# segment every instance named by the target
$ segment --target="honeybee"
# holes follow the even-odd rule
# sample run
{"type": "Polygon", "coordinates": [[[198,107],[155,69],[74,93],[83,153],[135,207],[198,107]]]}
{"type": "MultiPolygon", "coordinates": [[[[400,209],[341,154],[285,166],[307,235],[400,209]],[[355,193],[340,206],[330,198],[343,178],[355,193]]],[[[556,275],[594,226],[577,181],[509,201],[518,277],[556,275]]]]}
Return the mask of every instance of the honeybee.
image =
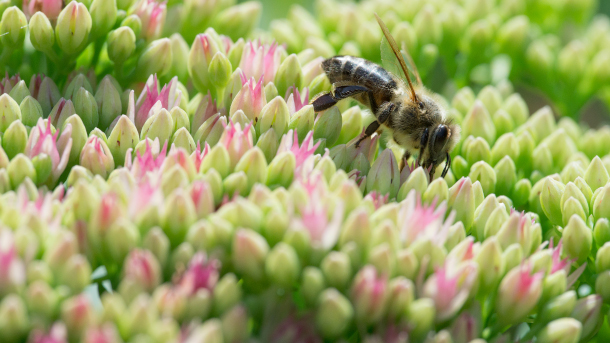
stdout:
{"type": "MultiPolygon", "coordinates": [[[[446,163],[441,176],[445,177],[451,165],[450,153],[459,140],[460,128],[446,115],[446,111],[435,98],[433,94],[424,88],[418,73],[408,53],[406,55],[414,69],[418,84],[414,86],[409,75],[407,66],[402,54],[386,26],[377,14],[375,15],[389,46],[400,67],[393,73],[370,61],[352,56],[336,56],[322,61],[322,67],[332,85],[331,92],[316,97],[312,102],[315,113],[330,108],[340,100],[350,97],[358,101],[370,109],[376,118],[366,129],[356,143],[356,148],[365,139],[378,131],[387,130],[391,133],[392,140],[404,149],[403,161],[407,161],[412,153],[419,151],[417,159],[419,165],[428,170],[432,181],[437,166],[445,160],[446,163]],[[399,77],[400,68],[407,81],[399,77]]],[[[382,42],[382,60],[384,46],[382,42]]],[[[393,54],[388,52],[389,57],[393,54]]]]}

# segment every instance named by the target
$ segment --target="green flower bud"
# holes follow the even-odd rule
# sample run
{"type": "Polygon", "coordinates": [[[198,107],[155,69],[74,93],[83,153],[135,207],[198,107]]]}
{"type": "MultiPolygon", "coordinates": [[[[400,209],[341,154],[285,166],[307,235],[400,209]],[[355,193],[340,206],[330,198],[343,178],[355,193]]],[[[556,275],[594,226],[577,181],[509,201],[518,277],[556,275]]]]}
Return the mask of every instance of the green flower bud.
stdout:
{"type": "Polygon", "coordinates": [[[531,192],[532,188],[531,182],[527,179],[521,179],[515,183],[515,185],[512,191],[511,199],[512,199],[515,207],[520,208],[527,204],[529,196],[531,192]]]}
{"type": "Polygon", "coordinates": [[[189,77],[188,66],[188,58],[190,47],[182,36],[178,33],[174,33],[169,37],[171,42],[172,58],[172,65],[168,74],[177,76],[180,81],[185,84],[187,83],[189,77]]]}
{"type": "MultiPolygon", "coordinates": [[[[67,119],[68,118],[76,113],[72,100],[66,100],[62,98],[56,104],[51,111],[48,118],[52,123],[56,127],[63,127],[67,119]]],[[[81,123],[83,122],[81,118],[81,123]]]]}
{"type": "Polygon", "coordinates": [[[240,229],[235,234],[232,250],[233,252],[233,263],[236,270],[246,276],[256,280],[260,280],[264,277],[265,259],[269,251],[269,247],[265,239],[253,230],[247,229],[240,229]]]}
{"type": "Polygon", "coordinates": [[[600,158],[597,155],[591,162],[585,172],[584,179],[593,191],[605,185],[609,181],[610,177],[604,165],[600,158]]]}
{"type": "MultiPolygon", "coordinates": [[[[517,180],[516,167],[513,161],[509,156],[506,156],[498,162],[494,168],[497,179],[496,188],[495,186],[496,193],[501,194],[511,194],[514,186],[517,180]]],[[[529,191],[527,193],[529,196],[529,191]]]]}
{"type": "Polygon", "coordinates": [[[475,258],[475,261],[478,265],[480,270],[485,272],[479,273],[480,284],[479,285],[479,290],[480,294],[485,294],[494,289],[501,279],[504,274],[504,261],[502,257],[502,249],[496,237],[491,237],[485,240],[475,258]]]}
{"type": "Polygon", "coordinates": [[[361,133],[363,128],[362,114],[360,108],[356,106],[351,108],[347,110],[342,113],[342,126],[340,134],[336,144],[346,144],[361,133]]]}
{"type": "Polygon", "coordinates": [[[529,18],[523,14],[510,19],[501,26],[498,33],[498,42],[501,46],[501,50],[506,52],[513,56],[514,56],[523,52],[523,48],[526,41],[529,30],[529,18]]]}
{"type": "Polygon", "coordinates": [[[435,314],[436,314],[434,302],[431,298],[420,298],[411,302],[411,303],[407,311],[407,315],[408,321],[414,328],[412,332],[414,337],[421,337],[428,333],[430,329],[434,323],[435,314]]]}
{"type": "Polygon", "coordinates": [[[169,141],[173,133],[174,123],[172,118],[169,112],[165,109],[161,109],[160,111],[153,115],[148,118],[142,128],[140,136],[140,140],[144,140],[146,138],[153,140],[158,137],[160,143],[162,142],[169,141]]]}
{"type": "Polygon", "coordinates": [[[497,131],[497,135],[501,136],[514,130],[515,125],[511,116],[504,109],[500,109],[493,114],[492,118],[497,131]]]}
{"type": "Polygon", "coordinates": [[[224,190],[226,194],[239,194],[245,197],[249,193],[248,182],[248,178],[245,172],[241,171],[237,172],[231,174],[224,179],[222,184],[224,190]]]}
{"type": "Polygon", "coordinates": [[[545,304],[540,313],[540,316],[543,322],[549,322],[559,318],[568,317],[571,313],[576,303],[576,291],[568,291],[552,299],[545,304]]]}
{"type": "Polygon", "coordinates": [[[498,90],[493,86],[489,85],[482,88],[478,95],[476,99],[480,100],[488,111],[488,113],[495,113],[500,107],[502,103],[502,97],[498,90]]]}
{"type": "Polygon", "coordinates": [[[368,259],[368,263],[373,266],[377,270],[385,275],[394,275],[395,266],[396,262],[393,251],[391,248],[389,243],[383,243],[373,248],[370,253],[368,259]]]}
{"type": "Polygon", "coordinates": [[[248,190],[252,188],[254,184],[258,183],[265,184],[267,177],[267,164],[263,153],[259,148],[255,147],[255,148],[248,150],[241,158],[237,164],[235,168],[235,172],[243,171],[246,175],[248,180],[248,184],[247,188],[248,190]]]}
{"type": "Polygon", "coordinates": [[[62,271],[59,277],[59,282],[69,287],[74,294],[81,292],[91,281],[91,267],[88,260],[83,255],[75,254],[68,259],[62,268],[62,271]]]}
{"type": "Polygon", "coordinates": [[[25,300],[30,311],[35,314],[39,315],[48,320],[52,319],[56,314],[59,301],[59,295],[45,282],[41,280],[37,280],[29,285],[25,295],[25,300]]]}
{"type": "MultiPolygon", "coordinates": [[[[141,33],[142,27],[142,22],[137,14],[133,14],[126,16],[122,21],[119,27],[128,27],[132,29],[136,37],[139,37],[141,33]]],[[[130,0],[119,0],[119,9],[123,9],[121,5],[120,6],[120,1],[132,1],[130,0]]]]}
{"type": "Polygon", "coordinates": [[[11,187],[15,190],[27,177],[31,180],[36,180],[36,172],[32,163],[29,158],[22,154],[18,154],[10,161],[7,167],[8,178],[10,179],[11,187]]]}
{"type": "Polygon", "coordinates": [[[469,230],[473,223],[475,209],[474,196],[471,179],[467,178],[462,178],[451,187],[448,192],[448,205],[456,210],[456,221],[462,221],[466,230],[469,230]]]}
{"type": "Polygon", "coordinates": [[[590,228],[588,228],[583,219],[577,215],[573,215],[569,220],[563,231],[562,236],[564,250],[567,255],[571,258],[577,259],[581,263],[587,259],[592,249],[592,233],[590,228]]]}
{"type": "Polygon", "coordinates": [[[117,65],[122,65],[134,53],[136,46],[136,35],[130,26],[122,26],[112,31],[108,35],[107,42],[108,58],[117,65]]]}
{"type": "Polygon", "coordinates": [[[164,266],[168,258],[170,250],[170,244],[169,240],[162,230],[158,227],[154,227],[145,235],[142,241],[142,247],[152,253],[156,257],[159,262],[161,266],[164,266]]]}
{"type": "Polygon", "coordinates": [[[144,79],[152,74],[156,74],[160,77],[166,75],[169,71],[172,65],[172,58],[171,41],[167,38],[161,38],[150,43],[140,56],[137,65],[137,74],[140,79],[144,79]]]}
{"type": "Polygon", "coordinates": [[[288,188],[292,182],[294,175],[294,171],[296,164],[296,160],[293,153],[288,152],[283,152],[275,157],[272,161],[268,168],[267,184],[270,186],[275,186],[273,185],[282,186],[288,188]]]}
{"type": "Polygon", "coordinates": [[[306,105],[298,111],[291,116],[288,128],[290,130],[296,130],[300,143],[304,140],[308,132],[312,130],[314,126],[315,113],[312,105],[306,105]]]}
{"type": "Polygon", "coordinates": [[[99,119],[97,102],[91,93],[89,93],[86,89],[81,87],[75,94],[73,98],[75,112],[80,116],[88,132],[92,130],[98,126],[99,119]]]}
{"type": "Polygon", "coordinates": [[[326,287],[323,273],[318,268],[309,266],[303,270],[301,285],[301,291],[302,291],[306,301],[309,306],[314,306],[320,294],[324,289],[326,287]]]}
{"type": "Polygon", "coordinates": [[[314,96],[320,93],[327,91],[329,91],[331,87],[330,82],[328,78],[325,73],[324,73],[315,77],[309,85],[308,87],[310,91],[310,95],[314,96]]]}
{"type": "Polygon", "coordinates": [[[30,325],[30,321],[28,317],[26,305],[18,295],[14,294],[10,294],[4,297],[0,303],[0,329],[3,334],[3,338],[10,342],[18,342],[25,338],[30,325]]]}
{"type": "Polygon", "coordinates": [[[531,275],[531,268],[527,264],[522,266],[518,266],[509,271],[500,284],[496,300],[496,310],[499,321],[506,324],[519,322],[524,317],[532,310],[540,298],[542,291],[542,274],[535,274],[531,275]]]}
{"type": "Polygon", "coordinates": [[[468,175],[469,171],[470,171],[470,167],[467,161],[460,155],[458,155],[452,160],[452,164],[451,168],[457,178],[462,178],[468,175]]]}
{"type": "Polygon", "coordinates": [[[561,206],[561,198],[564,192],[565,186],[560,182],[550,177],[546,177],[543,183],[540,195],[540,202],[542,209],[551,222],[556,225],[561,225],[563,221],[562,219],[561,206]]]}
{"type": "Polygon", "coordinates": [[[330,288],[323,291],[320,295],[318,301],[318,307],[316,315],[316,326],[324,338],[329,339],[334,339],[340,337],[347,329],[354,315],[354,311],[350,302],[339,292],[336,289],[330,288]]]}
{"type": "Polygon", "coordinates": [[[117,17],[117,6],[116,1],[100,0],[93,0],[89,6],[91,14],[92,26],[92,30],[91,35],[94,37],[99,37],[106,34],[115,24],[117,17]]]}
{"type": "Polygon", "coordinates": [[[610,241],[610,221],[606,218],[599,218],[595,224],[593,231],[593,233],[597,247],[602,247],[606,242],[610,241]]]}
{"type": "Polygon", "coordinates": [[[301,68],[301,64],[299,60],[295,54],[290,54],[280,65],[278,71],[275,77],[274,84],[277,88],[279,94],[285,94],[286,92],[291,86],[298,87],[301,85],[301,81],[303,77],[301,68]]]}
{"type": "Polygon", "coordinates": [[[466,146],[462,146],[465,151],[465,156],[467,161],[471,165],[478,161],[482,161],[489,162],[491,156],[489,144],[481,137],[477,137],[468,142],[466,146]]]}
{"type": "Polygon", "coordinates": [[[389,193],[389,198],[394,198],[398,192],[400,184],[400,175],[395,157],[393,153],[390,149],[386,149],[382,151],[373,164],[367,176],[367,181],[366,188],[368,192],[372,191],[376,191],[384,195],[389,193]]]}
{"type": "Polygon", "coordinates": [[[21,112],[19,106],[16,101],[7,94],[2,94],[0,97],[0,133],[4,133],[12,122],[17,120],[21,120],[21,112]]]}
{"type": "Polygon", "coordinates": [[[126,116],[122,115],[118,120],[111,132],[108,138],[108,147],[111,152],[116,165],[124,165],[125,161],[125,157],[127,150],[135,148],[139,142],[138,133],[134,123],[126,116]]]}
{"type": "Polygon", "coordinates": [[[272,128],[278,137],[284,134],[288,125],[290,118],[288,106],[283,98],[279,96],[274,98],[263,107],[261,111],[260,118],[256,124],[258,133],[264,133],[272,128]]]}
{"type": "Polygon", "coordinates": [[[262,9],[262,5],[260,3],[252,1],[248,1],[225,9],[215,16],[213,27],[217,28],[219,33],[226,34],[234,40],[236,40],[240,37],[246,37],[254,28],[260,17],[262,9]]]}
{"type": "Polygon", "coordinates": [[[26,34],[27,20],[23,12],[17,6],[12,6],[3,11],[0,23],[0,30],[3,34],[1,40],[5,47],[13,49],[22,49],[26,34]]]}
{"type": "Polygon", "coordinates": [[[600,295],[601,295],[605,303],[608,303],[610,300],[610,291],[607,286],[608,282],[610,282],[610,271],[605,271],[599,274],[598,274],[596,279],[595,286],[595,292],[600,295]]]}
{"type": "MultiPolygon", "coordinates": [[[[498,235],[499,237],[499,232],[502,228],[509,218],[506,208],[503,204],[498,204],[494,210],[490,213],[489,217],[486,222],[484,230],[484,237],[487,238],[498,235]]],[[[502,242],[502,245],[505,247],[513,242],[502,242]]]]}
{"type": "Polygon", "coordinates": [[[224,116],[220,116],[220,114],[215,114],[206,120],[197,131],[194,136],[195,141],[198,142],[203,143],[207,142],[210,146],[215,146],[218,142],[224,131],[224,127],[223,124],[227,125],[227,118],[224,116]]]}
{"type": "Polygon", "coordinates": [[[339,110],[335,105],[329,109],[318,114],[314,126],[314,140],[320,139],[322,138],[326,139],[326,147],[332,147],[338,139],[340,135],[342,126],[342,118],[341,114],[339,110]]]}
{"type": "Polygon", "coordinates": [[[30,96],[30,94],[29,90],[26,85],[24,80],[20,80],[10,91],[9,94],[16,102],[20,104],[23,100],[25,97],[30,96]]]}
{"type": "Polygon", "coordinates": [[[327,283],[332,287],[339,289],[346,289],[352,275],[350,258],[346,253],[342,252],[331,251],[321,262],[320,267],[325,277],[327,283]]]}
{"type": "Polygon", "coordinates": [[[520,265],[523,260],[524,255],[522,246],[517,243],[512,244],[505,248],[502,254],[503,259],[505,268],[505,272],[509,271],[520,265]]]}
{"type": "Polygon", "coordinates": [[[448,186],[446,181],[442,178],[438,178],[433,180],[427,188],[423,194],[423,200],[427,203],[431,203],[436,200],[438,204],[448,199],[448,186]]]}
{"type": "Polygon", "coordinates": [[[30,96],[26,96],[21,103],[20,107],[20,111],[22,115],[22,121],[24,125],[31,127],[35,126],[39,118],[42,118],[43,114],[42,112],[42,108],[40,104],[37,100],[30,96]]]}
{"type": "Polygon", "coordinates": [[[544,343],[558,342],[575,343],[579,341],[582,330],[582,324],[578,320],[571,318],[560,318],[552,321],[544,327],[537,336],[539,342],[544,343]]]}
{"type": "Polygon", "coordinates": [[[29,24],[30,40],[35,49],[41,51],[46,52],[51,50],[54,44],[55,40],[55,36],[53,28],[49,20],[45,14],[41,11],[34,14],[30,19],[29,24]]]}
{"type": "Polygon", "coordinates": [[[462,114],[467,114],[470,109],[473,105],[475,100],[475,95],[470,87],[464,87],[459,90],[455,95],[452,100],[451,106],[457,109],[462,114]]]}
{"type": "Polygon", "coordinates": [[[465,137],[472,135],[476,137],[481,137],[486,140],[489,144],[493,143],[496,137],[496,130],[488,110],[480,100],[476,100],[474,104],[463,119],[462,126],[463,131],[462,134],[465,137]]]}
{"type": "Polygon", "coordinates": [[[545,304],[550,300],[562,294],[566,291],[567,283],[567,275],[565,271],[561,270],[545,277],[543,281],[542,291],[542,295],[540,299],[540,304],[545,304]]]}
{"type": "Polygon", "coordinates": [[[485,194],[489,194],[495,192],[496,180],[496,174],[494,170],[490,165],[483,161],[479,161],[472,166],[468,177],[472,180],[480,182],[482,187],[485,194]]]}
{"type": "Polygon", "coordinates": [[[232,73],[233,69],[231,63],[227,57],[221,52],[217,52],[213,57],[209,65],[208,69],[208,73],[211,84],[215,86],[218,89],[222,89],[227,86],[230,80],[232,73]]]}
{"type": "Polygon", "coordinates": [[[504,156],[508,156],[515,162],[519,157],[520,152],[520,148],[519,143],[516,137],[513,133],[506,133],[498,138],[498,139],[491,150],[491,164],[495,166],[504,156]]]}
{"type": "Polygon", "coordinates": [[[281,242],[270,251],[265,262],[265,268],[266,274],[271,281],[283,287],[287,288],[292,286],[292,284],[298,280],[300,272],[300,265],[298,256],[295,250],[291,246],[286,243],[281,242]]]}
{"type": "Polygon", "coordinates": [[[89,34],[92,28],[92,19],[87,9],[84,4],[77,2],[70,2],[61,12],[58,17],[55,29],[56,41],[59,47],[68,55],[77,55],[89,42],[89,34]]]}
{"type": "Polygon", "coordinates": [[[550,174],[554,171],[553,164],[553,156],[551,151],[547,145],[543,143],[534,149],[532,157],[533,159],[533,168],[541,172],[546,175],[550,174]]]}
{"type": "Polygon", "coordinates": [[[186,152],[190,154],[194,152],[196,148],[195,142],[192,137],[188,131],[185,127],[180,127],[174,134],[171,141],[171,145],[173,145],[177,148],[183,148],[186,152]]]}
{"type": "Polygon", "coordinates": [[[2,147],[10,160],[18,154],[24,153],[28,139],[28,134],[27,130],[21,121],[13,121],[8,127],[4,133],[2,140],[2,147]]]}
{"type": "Polygon", "coordinates": [[[95,96],[99,115],[99,126],[103,129],[109,128],[116,118],[121,115],[122,109],[122,105],[119,91],[117,89],[114,85],[110,76],[108,74],[101,82],[98,86],[95,96]]]}
{"type": "Polygon", "coordinates": [[[404,200],[411,191],[414,190],[417,192],[418,196],[421,196],[426,190],[428,186],[428,176],[426,171],[421,167],[419,167],[411,173],[406,181],[402,185],[399,190],[397,197],[397,200],[400,201],[404,200]]]}
{"type": "Polygon", "coordinates": [[[84,167],[93,173],[99,175],[105,179],[114,168],[115,164],[111,153],[106,143],[101,139],[93,135],[88,140],[80,154],[80,165],[84,167]]]}
{"type": "Polygon", "coordinates": [[[564,168],[561,173],[561,178],[564,183],[573,182],[579,177],[584,177],[584,169],[582,168],[582,164],[579,162],[575,161],[567,164],[564,168]]]}

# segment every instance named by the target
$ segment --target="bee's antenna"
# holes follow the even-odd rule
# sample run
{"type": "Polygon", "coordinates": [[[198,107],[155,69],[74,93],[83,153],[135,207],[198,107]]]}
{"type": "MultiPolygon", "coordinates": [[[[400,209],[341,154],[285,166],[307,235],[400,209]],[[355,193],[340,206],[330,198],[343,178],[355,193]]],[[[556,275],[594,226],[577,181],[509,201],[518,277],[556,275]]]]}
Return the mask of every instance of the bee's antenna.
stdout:
{"type": "Polygon", "coordinates": [[[399,50],[395,41],[391,35],[387,27],[380,18],[376,12],[375,14],[374,14],[381,28],[383,33],[394,53],[399,62],[405,76],[406,76],[407,80],[411,93],[412,100],[416,102],[418,98],[415,91],[410,78],[406,64],[399,50]]]}

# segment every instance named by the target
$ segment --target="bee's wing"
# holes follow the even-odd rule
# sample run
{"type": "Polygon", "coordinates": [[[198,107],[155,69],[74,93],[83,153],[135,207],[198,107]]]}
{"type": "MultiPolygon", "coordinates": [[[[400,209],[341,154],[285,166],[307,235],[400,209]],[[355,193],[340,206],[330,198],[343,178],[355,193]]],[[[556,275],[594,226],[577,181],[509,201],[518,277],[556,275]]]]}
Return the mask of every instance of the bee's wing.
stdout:
{"type": "Polygon", "coordinates": [[[379,16],[375,12],[375,17],[383,33],[384,37],[380,48],[381,52],[382,62],[384,66],[387,64],[390,72],[394,73],[396,76],[403,75],[405,76],[411,92],[411,97],[413,101],[417,101],[417,96],[413,87],[405,60],[403,55],[400,51],[394,39],[391,35],[388,29],[379,16]],[[396,61],[399,63],[400,69],[402,72],[395,70],[394,65],[396,61]],[[383,61],[392,61],[390,64],[383,61]]]}
{"type": "MultiPolygon", "coordinates": [[[[380,52],[381,50],[381,59],[383,68],[395,75],[399,77],[404,79],[402,69],[389,44],[386,38],[382,38],[380,52]]],[[[420,75],[416,66],[411,56],[408,51],[404,42],[402,42],[401,47],[401,54],[408,68],[408,72],[413,75],[411,75],[416,81],[418,85],[423,85],[420,75]]]]}

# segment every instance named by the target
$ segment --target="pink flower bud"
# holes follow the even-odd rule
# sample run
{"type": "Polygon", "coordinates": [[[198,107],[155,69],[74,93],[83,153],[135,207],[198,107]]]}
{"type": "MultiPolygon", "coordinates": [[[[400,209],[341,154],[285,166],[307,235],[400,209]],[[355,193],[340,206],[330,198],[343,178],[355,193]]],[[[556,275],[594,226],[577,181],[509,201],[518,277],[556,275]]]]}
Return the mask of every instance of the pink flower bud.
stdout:
{"type": "Polygon", "coordinates": [[[53,185],[66,168],[70,154],[72,143],[71,132],[72,134],[72,127],[69,123],[58,138],[59,130],[52,133],[50,120],[46,120],[46,126],[43,119],[39,118],[37,125],[31,130],[26,147],[25,154],[31,159],[41,154],[45,154],[50,157],[52,164],[52,173],[49,180],[53,185]],[[58,145],[62,148],[60,153],[58,145]]]}
{"type": "Polygon", "coordinates": [[[122,342],[116,327],[111,323],[105,323],[99,327],[89,327],[86,332],[82,343],[117,343],[122,342]]]}
{"type": "Polygon", "coordinates": [[[219,112],[217,107],[216,100],[212,99],[210,92],[202,98],[197,107],[193,115],[193,118],[191,124],[191,132],[194,133],[199,129],[204,122],[215,114],[219,112]]]}
{"type": "Polygon", "coordinates": [[[375,267],[368,265],[361,269],[355,278],[351,291],[351,296],[354,306],[357,320],[364,323],[373,323],[381,319],[387,310],[388,295],[387,288],[387,276],[379,276],[375,267]]]}
{"type": "Polygon", "coordinates": [[[15,244],[13,232],[9,229],[0,229],[0,297],[12,292],[14,292],[25,283],[26,272],[24,263],[18,256],[15,244]]]}
{"type": "Polygon", "coordinates": [[[65,300],[62,304],[61,313],[61,319],[66,325],[70,339],[70,341],[79,341],[81,337],[87,328],[94,323],[96,319],[96,315],[92,305],[88,299],[84,294],[82,294],[65,300]]]}
{"type": "Polygon", "coordinates": [[[436,309],[436,318],[437,322],[442,322],[447,320],[454,316],[461,308],[469,297],[471,291],[478,277],[478,265],[473,261],[467,261],[454,266],[451,260],[447,260],[446,265],[438,269],[426,282],[424,286],[424,292],[425,296],[430,298],[434,301],[436,309]]]}
{"type": "Polygon", "coordinates": [[[243,131],[239,123],[234,124],[231,120],[229,126],[225,125],[225,130],[220,139],[219,144],[221,144],[228,150],[231,164],[230,170],[233,170],[237,164],[237,163],[245,153],[247,151],[253,147],[253,139],[252,134],[250,131],[252,128],[251,124],[248,124],[243,131]]]}
{"type": "Polygon", "coordinates": [[[254,120],[258,119],[262,109],[267,103],[264,89],[262,81],[263,81],[262,77],[257,83],[254,78],[248,80],[242,73],[242,87],[233,100],[231,104],[229,112],[231,116],[239,110],[243,111],[246,117],[250,120],[254,120]]]}
{"type": "Polygon", "coordinates": [[[239,67],[244,73],[246,78],[263,79],[263,83],[266,84],[274,80],[280,64],[281,52],[281,48],[275,42],[271,44],[262,44],[260,41],[256,42],[249,41],[244,46],[239,67]]]}
{"type": "Polygon", "coordinates": [[[203,150],[201,148],[201,144],[198,140],[196,150],[191,154],[190,158],[192,159],[195,166],[197,172],[200,172],[203,160],[210,150],[210,146],[206,141],[203,150]]]}
{"type": "Polygon", "coordinates": [[[28,342],[33,343],[67,343],[67,331],[65,326],[62,322],[57,322],[50,328],[49,332],[45,334],[43,330],[33,330],[31,334],[28,342]]]}
{"type": "Polygon", "coordinates": [[[500,285],[496,302],[496,310],[500,321],[505,324],[512,324],[520,321],[531,311],[538,301],[542,292],[542,286],[543,272],[531,274],[532,268],[529,264],[523,264],[512,269],[503,279],[500,285]]]}
{"type": "Polygon", "coordinates": [[[219,273],[221,265],[220,261],[216,260],[217,259],[208,260],[205,254],[200,252],[194,255],[189,264],[188,268],[182,276],[179,282],[179,287],[189,295],[195,294],[200,289],[206,289],[212,292],[219,278],[219,273]]]}
{"type": "Polygon", "coordinates": [[[409,245],[421,238],[431,239],[440,246],[442,246],[447,237],[449,229],[456,214],[452,212],[445,221],[446,203],[442,203],[437,209],[434,202],[430,205],[422,204],[421,199],[417,194],[415,190],[412,190],[403,203],[401,211],[399,212],[398,223],[402,223],[402,227],[400,228],[402,241],[409,245]]]}
{"type": "Polygon", "coordinates": [[[63,0],[23,0],[23,10],[28,19],[35,13],[39,11],[44,13],[48,19],[52,21],[56,19],[61,11],[63,7],[63,0]]]}
{"type": "Polygon", "coordinates": [[[177,89],[177,77],[172,78],[168,84],[164,85],[159,93],[159,85],[156,74],[150,76],[146,83],[144,88],[137,100],[135,106],[135,123],[138,130],[140,131],[147,119],[162,108],[166,109],[169,111],[173,108],[179,106],[180,102],[181,102],[182,92],[177,89]]]}
{"type": "Polygon", "coordinates": [[[94,135],[87,140],[87,142],[80,153],[80,164],[93,173],[106,178],[114,168],[114,159],[106,143],[100,138],[94,135]]]}
{"type": "Polygon", "coordinates": [[[297,132],[291,130],[283,136],[278,149],[277,154],[289,151],[295,156],[296,163],[295,168],[295,176],[300,177],[305,177],[310,174],[314,167],[314,161],[313,159],[314,153],[320,143],[313,144],[313,131],[309,132],[303,141],[299,147],[299,145],[297,132]]]}
{"type": "Polygon", "coordinates": [[[159,263],[153,254],[149,250],[133,249],[126,259],[124,266],[124,275],[125,279],[129,279],[139,284],[143,290],[150,292],[161,282],[161,272],[159,263]]]}
{"type": "Polygon", "coordinates": [[[160,170],[166,157],[167,147],[167,143],[166,141],[161,151],[159,147],[159,140],[155,139],[151,145],[149,140],[145,141],[146,147],[144,153],[136,152],[136,159],[132,164],[131,155],[131,149],[126,153],[125,167],[130,170],[136,181],[137,182],[144,182],[149,181],[155,184],[160,180],[160,170]]]}
{"type": "Polygon", "coordinates": [[[151,41],[160,37],[165,23],[165,19],[167,10],[166,5],[166,1],[146,0],[141,0],[131,9],[130,14],[135,14],[140,18],[142,25],[141,35],[145,40],[151,41]]]}
{"type": "Polygon", "coordinates": [[[302,109],[305,106],[309,104],[309,88],[304,88],[303,94],[300,94],[297,87],[289,87],[285,97],[286,102],[288,106],[290,116],[302,109]]]}

